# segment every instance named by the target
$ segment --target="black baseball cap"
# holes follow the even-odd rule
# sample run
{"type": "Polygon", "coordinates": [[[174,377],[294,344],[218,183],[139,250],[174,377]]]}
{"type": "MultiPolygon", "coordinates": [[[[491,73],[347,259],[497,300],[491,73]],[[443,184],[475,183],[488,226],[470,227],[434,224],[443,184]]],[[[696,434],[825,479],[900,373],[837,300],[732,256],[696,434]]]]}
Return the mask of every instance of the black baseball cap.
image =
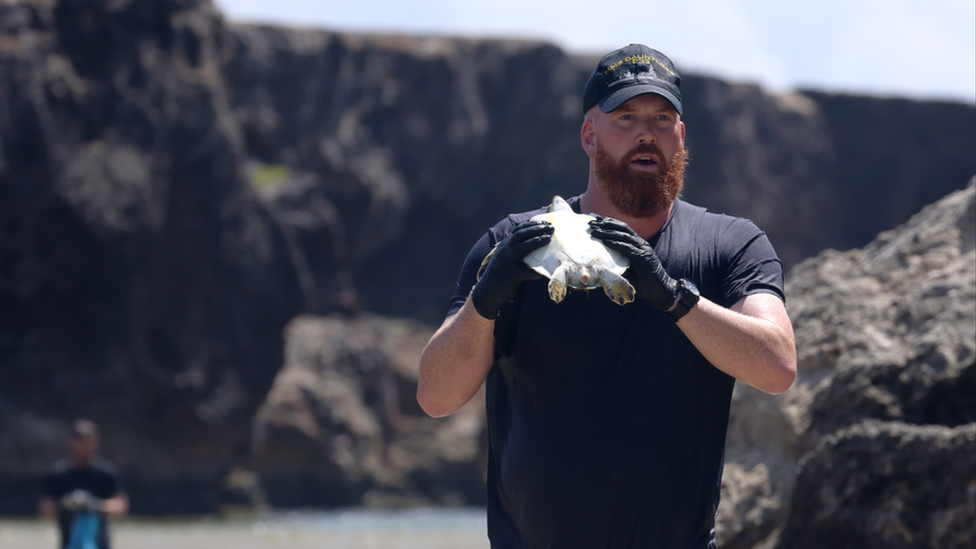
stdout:
{"type": "Polygon", "coordinates": [[[662,96],[670,101],[678,113],[682,115],[682,108],[680,90],[680,78],[671,60],[662,53],[641,44],[631,44],[605,55],[589,78],[583,93],[583,110],[584,114],[597,104],[603,112],[611,112],[630,99],[644,93],[654,93],[662,96]]]}

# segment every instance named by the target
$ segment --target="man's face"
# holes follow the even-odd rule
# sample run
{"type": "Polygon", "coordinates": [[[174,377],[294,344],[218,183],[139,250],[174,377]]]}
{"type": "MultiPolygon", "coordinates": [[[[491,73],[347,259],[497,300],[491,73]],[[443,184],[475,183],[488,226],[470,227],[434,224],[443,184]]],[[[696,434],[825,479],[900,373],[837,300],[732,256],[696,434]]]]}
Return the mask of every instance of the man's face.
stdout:
{"type": "Polygon", "coordinates": [[[656,94],[644,94],[629,101],[611,113],[598,113],[593,121],[593,128],[595,179],[600,189],[610,202],[623,213],[638,218],[648,218],[663,212],[678,196],[682,188],[686,154],[683,144],[684,127],[670,102],[656,94]]]}
{"type": "Polygon", "coordinates": [[[73,436],[68,439],[68,447],[74,463],[85,463],[91,460],[98,448],[98,438],[91,436],[73,436]]]}

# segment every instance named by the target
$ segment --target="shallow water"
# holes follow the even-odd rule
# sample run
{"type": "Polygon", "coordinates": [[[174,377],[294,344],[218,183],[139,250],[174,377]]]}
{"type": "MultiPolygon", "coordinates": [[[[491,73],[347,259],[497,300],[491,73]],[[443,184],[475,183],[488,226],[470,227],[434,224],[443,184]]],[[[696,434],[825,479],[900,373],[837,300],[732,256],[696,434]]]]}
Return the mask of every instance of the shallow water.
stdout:
{"type": "MultiPolygon", "coordinates": [[[[394,511],[366,510],[351,510],[332,512],[311,511],[263,514],[254,518],[181,520],[148,520],[137,518],[128,518],[112,523],[113,549],[259,549],[282,548],[349,549],[488,549],[484,509],[459,509],[417,509],[394,511]]],[[[0,519],[0,549],[40,549],[57,547],[57,536],[53,521],[0,519]]]]}

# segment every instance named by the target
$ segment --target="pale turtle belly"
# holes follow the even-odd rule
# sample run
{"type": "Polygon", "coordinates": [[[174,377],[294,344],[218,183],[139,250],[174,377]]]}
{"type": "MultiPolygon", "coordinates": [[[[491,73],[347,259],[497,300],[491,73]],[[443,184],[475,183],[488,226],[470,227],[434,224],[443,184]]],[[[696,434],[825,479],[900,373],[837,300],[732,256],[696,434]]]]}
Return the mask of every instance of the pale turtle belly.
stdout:
{"type": "Polygon", "coordinates": [[[535,216],[532,220],[544,220],[550,222],[555,228],[551,241],[546,245],[528,254],[524,261],[530,268],[550,279],[549,292],[552,299],[558,303],[565,296],[566,286],[577,289],[586,290],[603,287],[609,297],[619,304],[624,304],[633,300],[634,291],[631,285],[621,276],[629,265],[629,260],[620,253],[608,248],[590,235],[589,222],[594,217],[569,211],[555,211],[535,216]]]}

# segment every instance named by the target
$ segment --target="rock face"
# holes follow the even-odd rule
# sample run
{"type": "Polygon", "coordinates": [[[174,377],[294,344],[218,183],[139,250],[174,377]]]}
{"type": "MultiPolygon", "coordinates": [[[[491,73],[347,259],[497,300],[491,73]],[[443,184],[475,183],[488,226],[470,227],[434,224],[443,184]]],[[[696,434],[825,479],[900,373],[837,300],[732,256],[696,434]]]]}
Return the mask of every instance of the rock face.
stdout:
{"type": "MultiPolygon", "coordinates": [[[[596,58],[568,56],[550,44],[519,41],[359,35],[227,23],[208,0],[10,0],[0,3],[0,389],[0,512],[32,513],[45,465],[62,455],[68,420],[85,415],[101,423],[105,452],[124,470],[135,513],[212,512],[227,498],[284,505],[336,505],[356,501],[478,502],[483,432],[476,412],[434,422],[413,409],[411,375],[401,362],[417,351],[395,353],[405,318],[436,326],[442,317],[464,255],[485,229],[508,211],[530,209],[584,190],[586,161],[578,143],[580,92],[596,58]]],[[[757,88],[685,73],[683,87],[691,155],[686,197],[711,209],[751,217],[768,232],[787,265],[826,249],[858,247],[964,183],[976,170],[973,105],[800,93],[774,97],[757,88]]],[[[769,540],[786,518],[795,465],[825,437],[864,418],[953,426],[968,421],[969,404],[947,404],[968,390],[964,356],[938,338],[966,336],[965,313],[940,306],[955,292],[971,300],[932,253],[916,250],[886,256],[874,245],[854,254],[833,252],[797,271],[790,292],[801,353],[801,378],[791,396],[767,402],[739,389],[727,479],[735,486],[722,508],[738,510],[723,523],[731,543],[769,540]],[[849,315],[850,302],[886,321],[882,329],[849,315]],[[899,283],[867,269],[874,263],[905,275],[899,283]],[[866,274],[834,281],[851,260],[866,274]],[[867,304],[875,293],[890,299],[867,304]]]]}
{"type": "Polygon", "coordinates": [[[445,421],[429,420],[415,401],[419,355],[433,331],[413,321],[361,315],[352,319],[337,316],[296,318],[286,328],[286,361],[254,422],[254,457],[242,466],[260,475],[263,502],[278,507],[329,507],[345,505],[475,504],[484,502],[484,463],[488,457],[484,436],[484,403],[477,399],[445,421]]]}
{"type": "Polygon", "coordinates": [[[823,438],[814,451],[802,461],[791,507],[791,514],[778,545],[781,549],[830,547],[859,548],[968,548],[976,541],[976,448],[976,424],[954,427],[908,425],[900,422],[867,420],[823,438]]]}
{"type": "Polygon", "coordinates": [[[976,504],[976,222],[976,178],[965,188],[918,212],[906,225],[883,233],[868,246],[847,252],[827,251],[796,266],[787,278],[788,308],[794,324],[798,353],[798,376],[793,388],[782,396],[772,397],[738,386],[729,433],[725,498],[720,514],[727,547],[751,547],[781,539],[779,547],[967,547],[976,542],[976,527],[971,520],[976,504]]]}
{"type": "MultiPolygon", "coordinates": [[[[585,190],[587,159],[580,146],[581,91],[598,58],[572,57],[549,45],[531,42],[466,40],[426,37],[364,36],[240,24],[231,28],[235,49],[226,69],[230,103],[243,131],[249,156],[266,164],[282,164],[320,174],[349,234],[350,263],[365,309],[440,324],[461,263],[473,243],[504,214],[546,206],[554,194],[570,196],[585,190]],[[391,271],[414,292],[402,292],[387,280],[391,271]]],[[[845,249],[866,245],[879,232],[903,223],[916,211],[964,185],[976,171],[975,108],[971,105],[829,95],[815,92],[769,95],[760,88],[684,73],[682,87],[690,162],[685,197],[710,209],[751,218],[767,232],[788,268],[826,248],[845,249]]]]}
{"type": "Polygon", "coordinates": [[[217,506],[221,476],[249,444],[250,423],[283,362],[282,328],[295,315],[329,308],[310,308],[307,279],[318,286],[318,301],[330,303],[329,293],[341,295],[344,268],[334,211],[304,205],[299,220],[282,191],[267,198],[249,186],[245,171],[246,150],[221,77],[231,31],[209,2],[64,0],[57,2],[3,2],[0,6],[0,292],[0,510],[32,511],[37,495],[37,479],[50,462],[63,455],[67,420],[83,415],[100,422],[106,435],[103,448],[125,471],[134,512],[209,512],[217,506]],[[297,262],[304,234],[316,235],[315,261],[297,262]]]}

